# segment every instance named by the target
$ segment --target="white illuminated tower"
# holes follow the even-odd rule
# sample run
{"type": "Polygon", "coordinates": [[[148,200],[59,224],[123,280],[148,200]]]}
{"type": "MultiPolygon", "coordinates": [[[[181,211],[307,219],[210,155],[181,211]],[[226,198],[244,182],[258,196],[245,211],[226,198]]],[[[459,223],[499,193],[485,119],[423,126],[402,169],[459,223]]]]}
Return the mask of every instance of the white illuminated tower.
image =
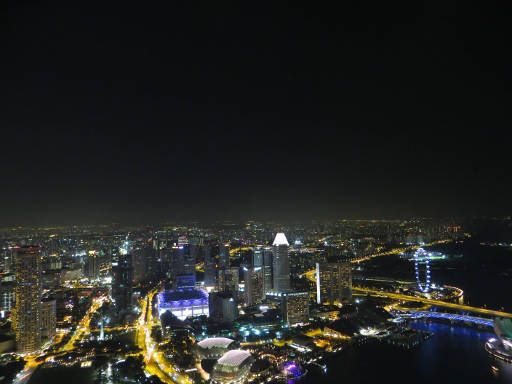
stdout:
{"type": "Polygon", "coordinates": [[[273,243],[273,290],[279,292],[288,291],[290,288],[289,256],[288,254],[289,244],[284,233],[277,233],[273,243]]]}

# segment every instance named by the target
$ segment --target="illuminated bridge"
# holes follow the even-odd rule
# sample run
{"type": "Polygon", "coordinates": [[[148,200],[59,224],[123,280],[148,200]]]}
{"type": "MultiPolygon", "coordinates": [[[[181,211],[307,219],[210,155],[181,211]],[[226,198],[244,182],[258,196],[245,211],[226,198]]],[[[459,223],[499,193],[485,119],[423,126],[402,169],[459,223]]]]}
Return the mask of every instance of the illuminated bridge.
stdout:
{"type": "Polygon", "coordinates": [[[493,327],[493,320],[467,315],[462,315],[458,314],[437,312],[423,311],[417,311],[419,312],[414,312],[407,315],[403,316],[411,319],[419,319],[423,318],[440,319],[459,322],[472,323],[476,325],[488,327],[493,327]]]}

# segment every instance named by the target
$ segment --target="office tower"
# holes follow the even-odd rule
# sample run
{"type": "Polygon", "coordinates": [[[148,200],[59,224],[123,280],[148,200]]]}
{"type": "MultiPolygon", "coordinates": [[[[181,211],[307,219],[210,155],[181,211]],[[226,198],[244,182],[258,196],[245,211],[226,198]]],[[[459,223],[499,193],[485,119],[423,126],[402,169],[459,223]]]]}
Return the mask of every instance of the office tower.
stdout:
{"type": "Polygon", "coordinates": [[[179,250],[183,252],[183,274],[190,274],[195,276],[195,272],[196,272],[195,268],[197,257],[199,250],[198,246],[194,246],[190,245],[192,246],[184,246],[183,249],[179,250]]]}
{"type": "Polygon", "coordinates": [[[316,299],[318,304],[326,302],[333,305],[336,302],[342,302],[350,299],[352,295],[352,288],[351,265],[349,261],[340,261],[336,262],[316,263],[316,299]]]}
{"type": "Polygon", "coordinates": [[[134,284],[139,284],[145,281],[156,280],[160,275],[160,264],[157,259],[157,252],[151,245],[145,244],[136,248],[132,252],[133,274],[133,280],[134,284]]]}
{"type": "Polygon", "coordinates": [[[263,269],[260,267],[256,267],[254,268],[244,268],[244,294],[245,302],[247,306],[254,305],[260,303],[264,300],[264,278],[263,269]]]}
{"type": "Polygon", "coordinates": [[[89,251],[84,264],[84,274],[88,279],[93,280],[100,278],[99,277],[100,263],[100,257],[97,251],[89,251]]]}
{"type": "Polygon", "coordinates": [[[266,247],[264,251],[263,260],[264,285],[265,294],[273,289],[273,255],[271,247],[266,247]]]}
{"type": "Polygon", "coordinates": [[[264,247],[260,247],[258,246],[253,249],[252,267],[263,267],[264,263],[264,251],[265,253],[264,247]]]}
{"type": "Polygon", "coordinates": [[[229,268],[230,266],[230,258],[229,249],[228,245],[222,243],[219,247],[219,260],[220,268],[229,268]]]}
{"type": "Polygon", "coordinates": [[[265,247],[263,250],[263,263],[264,285],[264,292],[267,293],[273,289],[273,258],[272,249],[269,247],[265,247]]]}
{"type": "Polygon", "coordinates": [[[212,246],[208,244],[204,246],[204,285],[207,287],[215,287],[216,283],[216,274],[215,261],[213,257],[213,251],[212,246]]]}
{"type": "Polygon", "coordinates": [[[273,291],[283,292],[290,289],[289,262],[289,257],[288,252],[289,244],[284,233],[277,233],[275,239],[273,243],[273,291]]]}
{"type": "Polygon", "coordinates": [[[169,265],[169,274],[172,280],[175,280],[177,275],[183,274],[184,268],[183,266],[184,262],[184,246],[173,246],[170,251],[169,260],[170,260],[169,265]]]}
{"type": "Polygon", "coordinates": [[[284,296],[282,311],[284,321],[290,326],[303,323],[307,323],[309,320],[309,292],[286,292],[284,296]]]}
{"type": "Polygon", "coordinates": [[[112,297],[118,312],[127,310],[130,308],[132,300],[132,292],[133,272],[132,257],[131,253],[126,253],[123,250],[118,256],[116,261],[112,261],[112,297]]]}
{"type": "Polygon", "coordinates": [[[0,262],[1,262],[0,268],[0,272],[9,273],[13,273],[14,271],[14,248],[12,247],[6,247],[2,249],[0,262]]]}
{"type": "Polygon", "coordinates": [[[182,288],[178,285],[184,282],[194,288],[196,280],[195,263],[195,258],[191,255],[190,251],[190,247],[187,243],[183,245],[179,245],[172,248],[171,264],[171,268],[170,273],[174,288],[182,288]]]}
{"type": "Polygon", "coordinates": [[[238,267],[232,267],[219,270],[218,279],[218,289],[220,292],[229,293],[235,298],[239,297],[238,296],[239,275],[239,271],[238,267]]]}
{"type": "Polygon", "coordinates": [[[41,338],[40,324],[41,308],[41,271],[42,273],[40,248],[36,246],[22,246],[15,249],[15,293],[16,303],[13,321],[13,326],[16,337],[16,343],[17,351],[24,353],[36,351],[40,346],[41,338]]]}
{"type": "Polygon", "coordinates": [[[56,301],[51,299],[47,299],[42,301],[41,306],[41,333],[42,341],[48,341],[52,340],[56,333],[56,301]]]}
{"type": "Polygon", "coordinates": [[[231,294],[222,292],[211,292],[209,295],[209,316],[212,321],[221,324],[228,324],[233,322],[237,318],[238,314],[237,301],[231,294]]]}
{"type": "Polygon", "coordinates": [[[145,280],[148,276],[148,263],[145,256],[144,252],[141,248],[137,248],[132,251],[133,276],[133,284],[139,284],[145,280]]]}
{"type": "Polygon", "coordinates": [[[11,312],[15,304],[15,280],[8,281],[4,280],[0,282],[0,313],[0,317],[3,317],[2,314],[5,315],[5,312],[11,312]]]}

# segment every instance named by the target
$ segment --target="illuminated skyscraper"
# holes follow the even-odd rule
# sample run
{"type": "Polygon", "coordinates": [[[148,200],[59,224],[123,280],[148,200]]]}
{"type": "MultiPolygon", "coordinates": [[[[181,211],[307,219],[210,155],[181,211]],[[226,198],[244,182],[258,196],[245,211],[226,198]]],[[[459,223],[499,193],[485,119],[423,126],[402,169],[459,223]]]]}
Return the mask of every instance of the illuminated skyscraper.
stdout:
{"type": "Polygon", "coordinates": [[[264,294],[264,280],[263,269],[260,267],[255,267],[253,268],[244,268],[244,285],[245,301],[246,305],[254,305],[259,303],[263,301],[265,297],[264,294]]]}
{"type": "Polygon", "coordinates": [[[229,268],[230,264],[230,258],[229,249],[228,245],[222,244],[220,244],[219,249],[219,259],[220,267],[223,268],[229,268]]]}
{"type": "Polygon", "coordinates": [[[219,292],[211,292],[209,295],[209,316],[212,321],[220,324],[231,323],[235,320],[238,314],[237,302],[236,301],[231,294],[227,293],[219,292]]]}
{"type": "Polygon", "coordinates": [[[86,257],[84,267],[84,275],[88,278],[92,280],[100,278],[99,277],[100,257],[97,251],[89,251],[87,256],[86,257]]]}
{"type": "Polygon", "coordinates": [[[267,299],[274,302],[279,303],[283,320],[286,323],[290,326],[306,323],[309,321],[309,301],[310,295],[308,291],[294,292],[295,291],[281,292],[274,291],[267,293],[267,299]]]}
{"type": "MultiPolygon", "coordinates": [[[[7,281],[0,281],[0,312],[5,312],[10,312],[14,308],[15,302],[15,280],[11,280],[7,281]]],[[[0,317],[2,318],[1,313],[0,313],[0,317]]]]}
{"type": "Polygon", "coordinates": [[[264,292],[267,293],[273,289],[273,258],[272,249],[269,247],[265,247],[263,251],[263,263],[264,285],[264,292]]]}
{"type": "Polygon", "coordinates": [[[43,300],[41,304],[41,333],[42,341],[48,341],[52,340],[56,333],[56,300],[43,300]]]}
{"type": "Polygon", "coordinates": [[[224,268],[219,270],[218,279],[218,291],[231,294],[235,298],[239,297],[238,296],[239,272],[238,267],[233,267],[229,268],[224,268]]]}
{"type": "Polygon", "coordinates": [[[216,283],[216,276],[215,261],[213,257],[213,251],[211,245],[207,244],[204,247],[204,282],[205,286],[210,287],[215,287],[216,283]]]}
{"type": "Polygon", "coordinates": [[[273,290],[281,292],[286,291],[290,289],[290,273],[288,249],[289,249],[289,244],[284,233],[277,233],[275,239],[273,243],[273,290]]]}
{"type": "Polygon", "coordinates": [[[15,248],[14,264],[15,262],[15,275],[16,279],[15,294],[16,303],[13,320],[13,327],[16,337],[16,343],[17,351],[24,353],[36,351],[40,347],[41,339],[41,271],[42,273],[40,248],[36,246],[24,246],[15,248]]]}
{"type": "Polygon", "coordinates": [[[117,258],[112,260],[112,297],[118,312],[130,309],[132,299],[133,269],[131,249],[130,247],[122,247],[117,258]]]}
{"type": "Polygon", "coordinates": [[[259,246],[254,248],[253,253],[252,266],[255,267],[263,267],[264,259],[264,254],[265,250],[264,247],[259,246]]]}
{"type": "Polygon", "coordinates": [[[317,303],[322,303],[326,302],[333,305],[336,302],[342,302],[350,299],[352,294],[352,287],[351,264],[347,261],[338,261],[340,262],[317,263],[316,266],[316,273],[317,303]]]}

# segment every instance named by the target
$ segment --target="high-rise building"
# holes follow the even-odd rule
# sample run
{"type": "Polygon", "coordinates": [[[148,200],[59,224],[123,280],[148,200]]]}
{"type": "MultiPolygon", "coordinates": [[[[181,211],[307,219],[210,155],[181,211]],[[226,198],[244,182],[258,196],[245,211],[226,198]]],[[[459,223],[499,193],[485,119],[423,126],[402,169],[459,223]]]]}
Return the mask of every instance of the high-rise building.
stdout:
{"type": "Polygon", "coordinates": [[[309,320],[309,292],[306,291],[302,292],[294,292],[290,291],[286,292],[278,292],[274,291],[267,294],[267,298],[280,303],[281,312],[284,322],[290,326],[307,323],[309,320]]]}
{"type": "Polygon", "coordinates": [[[99,278],[100,262],[100,257],[97,251],[89,251],[87,256],[86,257],[84,265],[84,274],[87,278],[92,280],[97,279],[99,278]]]}
{"type": "Polygon", "coordinates": [[[263,267],[264,263],[264,254],[265,250],[264,247],[258,246],[253,249],[252,267],[263,267]]]}
{"type": "Polygon", "coordinates": [[[233,322],[237,318],[238,314],[237,302],[235,298],[229,293],[217,292],[211,292],[209,295],[209,315],[211,320],[219,324],[228,324],[233,322]]]}
{"type": "Polygon", "coordinates": [[[350,299],[352,295],[352,288],[351,265],[349,261],[340,261],[336,262],[316,263],[316,286],[317,290],[316,295],[317,303],[321,304],[325,302],[332,304],[336,302],[342,302],[350,299]]]}
{"type": "Polygon", "coordinates": [[[57,322],[56,317],[56,301],[52,299],[42,300],[41,307],[41,333],[42,341],[48,341],[52,340],[56,333],[56,326],[57,322]]]}
{"type": "Polygon", "coordinates": [[[182,252],[183,258],[183,274],[195,274],[196,257],[198,252],[199,252],[198,246],[185,246],[181,249],[178,249],[182,252]]]}
{"type": "Polygon", "coordinates": [[[280,292],[288,291],[290,288],[290,273],[288,249],[289,249],[289,244],[284,233],[277,233],[275,239],[273,243],[273,290],[280,292]]]}
{"type": "Polygon", "coordinates": [[[215,287],[216,283],[216,276],[215,261],[213,257],[213,251],[212,246],[208,244],[204,246],[204,285],[207,287],[215,287]]]}
{"type": "Polygon", "coordinates": [[[238,297],[239,275],[239,271],[238,267],[232,267],[228,268],[224,268],[219,270],[218,279],[218,291],[231,294],[232,296],[236,298],[238,297]]]}
{"type": "MultiPolygon", "coordinates": [[[[10,312],[14,308],[15,302],[15,285],[16,285],[14,280],[10,281],[0,281],[0,312],[10,312]]],[[[4,317],[3,316],[0,315],[0,317],[4,317]]]]}
{"type": "Polygon", "coordinates": [[[263,269],[260,267],[252,267],[250,268],[244,268],[244,296],[246,305],[253,305],[261,303],[265,299],[264,292],[264,278],[263,269]]]}
{"type": "Polygon", "coordinates": [[[157,258],[157,252],[154,247],[148,244],[143,245],[138,247],[132,251],[133,275],[133,281],[136,285],[144,281],[156,280],[160,275],[160,263],[157,258]]]}
{"type": "Polygon", "coordinates": [[[220,268],[229,268],[230,266],[230,258],[229,249],[228,245],[222,244],[220,244],[219,249],[219,260],[220,268]]]}
{"type": "Polygon", "coordinates": [[[0,271],[1,271],[5,273],[13,273],[14,271],[14,248],[12,247],[6,247],[2,249],[0,253],[1,257],[0,262],[0,271]]]}
{"type": "Polygon", "coordinates": [[[132,297],[133,289],[132,291],[133,275],[132,254],[130,253],[121,252],[117,258],[117,261],[112,261],[112,297],[118,312],[127,310],[130,308],[132,301],[132,297]]]}
{"type": "Polygon", "coordinates": [[[15,248],[15,282],[16,280],[15,292],[16,304],[13,319],[13,327],[16,337],[16,343],[17,351],[24,353],[36,351],[40,346],[41,340],[40,320],[41,312],[41,271],[42,273],[40,248],[36,246],[23,246],[15,248]]]}
{"type": "Polygon", "coordinates": [[[273,288],[273,258],[272,249],[269,247],[265,247],[263,255],[263,263],[264,285],[264,293],[270,292],[273,288]]]}

